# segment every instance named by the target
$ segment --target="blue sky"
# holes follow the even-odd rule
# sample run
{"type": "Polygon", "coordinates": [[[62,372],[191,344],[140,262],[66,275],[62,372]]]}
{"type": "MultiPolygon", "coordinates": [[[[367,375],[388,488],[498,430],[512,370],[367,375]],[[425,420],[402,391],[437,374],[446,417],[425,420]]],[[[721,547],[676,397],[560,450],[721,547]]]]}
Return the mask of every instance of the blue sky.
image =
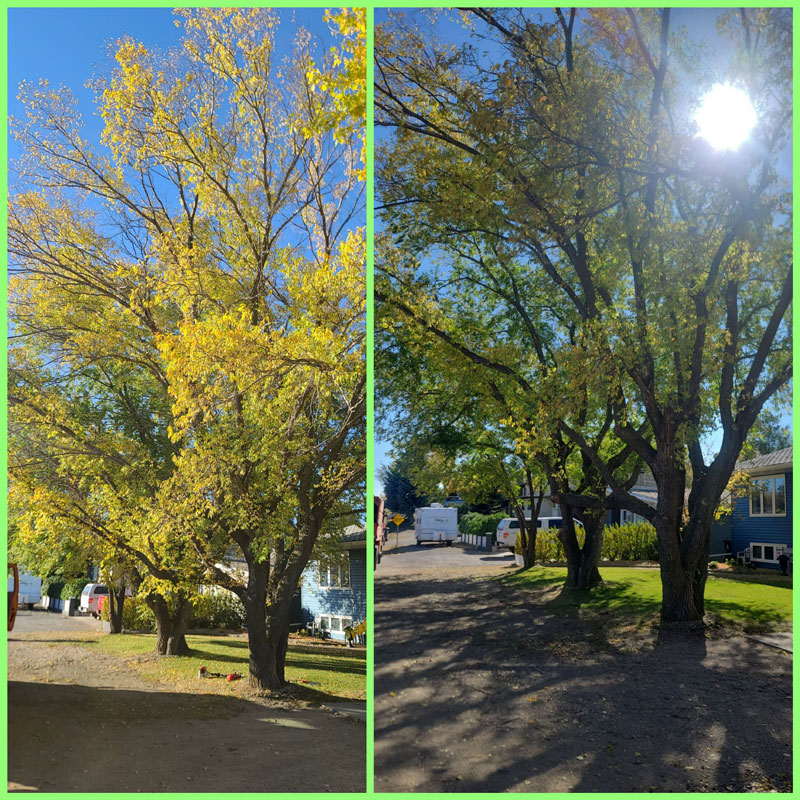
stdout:
{"type": "MultiPolygon", "coordinates": [[[[87,136],[94,140],[99,136],[101,127],[99,118],[93,116],[93,91],[85,87],[86,81],[110,69],[113,64],[113,51],[108,47],[121,37],[130,36],[151,48],[167,49],[180,41],[183,30],[175,25],[176,18],[170,8],[13,8],[8,10],[8,44],[7,53],[8,111],[11,116],[20,116],[21,108],[16,99],[18,86],[22,80],[36,81],[46,77],[54,87],[62,84],[70,88],[79,100],[81,110],[87,123],[87,136]]],[[[322,20],[324,9],[279,9],[282,20],[288,23],[293,21],[309,30],[325,49],[332,43],[328,25],[322,20]]],[[[295,25],[285,25],[277,35],[278,50],[289,47],[296,31],[295,25]]],[[[9,155],[12,159],[16,153],[14,142],[9,139],[9,155]]]]}

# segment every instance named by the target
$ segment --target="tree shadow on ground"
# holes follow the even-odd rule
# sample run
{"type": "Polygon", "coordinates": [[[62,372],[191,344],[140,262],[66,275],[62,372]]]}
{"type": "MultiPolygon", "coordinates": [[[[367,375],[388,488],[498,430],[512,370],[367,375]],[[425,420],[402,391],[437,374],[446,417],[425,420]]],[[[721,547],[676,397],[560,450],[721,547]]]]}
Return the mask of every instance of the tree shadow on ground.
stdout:
{"type": "Polygon", "coordinates": [[[79,635],[72,638],[52,638],[8,637],[6,641],[10,643],[24,643],[29,642],[39,644],[97,644],[101,640],[98,638],[83,638],[79,635]]]}
{"type": "MultiPolygon", "coordinates": [[[[551,579],[540,581],[541,591],[517,595],[499,580],[397,578],[376,581],[375,763],[376,791],[459,792],[539,792],[742,791],[765,785],[785,791],[791,779],[791,738],[791,662],[739,639],[710,641],[700,632],[663,631],[653,647],[631,652],[602,647],[602,631],[575,611],[591,606],[591,600],[554,597],[551,579]],[[757,686],[777,704],[765,715],[763,702],[747,702],[757,686]],[[557,603],[567,603],[567,614],[557,603]]],[[[622,598],[628,590],[611,588],[622,598]]]]}
{"type": "Polygon", "coordinates": [[[750,583],[791,590],[793,587],[793,576],[768,575],[741,573],[735,573],[727,571],[717,572],[709,571],[709,579],[730,580],[745,583],[750,583]]]}
{"type": "Polygon", "coordinates": [[[22,789],[50,792],[233,792],[364,791],[366,782],[363,755],[365,743],[364,725],[357,726],[324,713],[291,711],[229,696],[99,689],[95,687],[10,681],[8,691],[8,780],[22,789]],[[297,769],[297,755],[314,753],[315,770],[297,769]]]}

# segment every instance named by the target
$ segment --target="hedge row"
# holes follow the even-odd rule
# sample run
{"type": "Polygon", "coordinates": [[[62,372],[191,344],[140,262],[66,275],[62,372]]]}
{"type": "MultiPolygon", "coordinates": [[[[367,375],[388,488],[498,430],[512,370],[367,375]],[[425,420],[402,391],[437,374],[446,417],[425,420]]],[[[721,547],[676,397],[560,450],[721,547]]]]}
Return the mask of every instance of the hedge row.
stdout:
{"type": "MultiPolygon", "coordinates": [[[[245,626],[245,609],[239,598],[227,592],[216,594],[201,594],[196,597],[191,610],[189,625],[189,629],[238,629],[245,626]]],[[[126,597],[123,607],[122,627],[126,630],[137,631],[154,631],[156,627],[153,613],[141,596],[126,597]]],[[[108,620],[107,603],[103,606],[103,618],[108,620]]]]}
{"type": "MultiPolygon", "coordinates": [[[[656,534],[654,526],[647,522],[607,525],[603,532],[603,543],[601,551],[601,559],[613,561],[632,560],[641,560],[658,561],[658,552],[656,534]]],[[[541,561],[565,561],[564,549],[555,528],[544,531],[539,531],[536,540],[536,560],[541,561]]],[[[584,534],[582,529],[576,526],[576,532],[579,543],[583,545],[584,534]]],[[[515,548],[516,552],[521,553],[520,548],[515,548]]]]}

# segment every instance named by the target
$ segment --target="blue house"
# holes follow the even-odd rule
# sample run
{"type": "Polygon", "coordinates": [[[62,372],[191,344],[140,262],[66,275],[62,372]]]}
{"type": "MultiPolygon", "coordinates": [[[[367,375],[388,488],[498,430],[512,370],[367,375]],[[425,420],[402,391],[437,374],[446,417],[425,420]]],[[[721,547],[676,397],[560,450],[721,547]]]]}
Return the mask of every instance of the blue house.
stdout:
{"type": "Polygon", "coordinates": [[[779,568],[778,558],[784,551],[792,557],[792,529],[793,513],[792,490],[792,463],[793,447],[765,454],[735,465],[737,470],[746,471],[750,476],[751,484],[748,494],[734,499],[731,522],[732,553],[761,567],[779,568]]]}
{"type": "Polygon", "coordinates": [[[345,640],[344,628],[349,625],[356,625],[366,619],[367,607],[367,565],[366,528],[350,525],[341,540],[341,546],[347,557],[328,564],[317,562],[310,563],[303,574],[300,595],[303,623],[314,623],[326,629],[332,639],[345,640]]]}

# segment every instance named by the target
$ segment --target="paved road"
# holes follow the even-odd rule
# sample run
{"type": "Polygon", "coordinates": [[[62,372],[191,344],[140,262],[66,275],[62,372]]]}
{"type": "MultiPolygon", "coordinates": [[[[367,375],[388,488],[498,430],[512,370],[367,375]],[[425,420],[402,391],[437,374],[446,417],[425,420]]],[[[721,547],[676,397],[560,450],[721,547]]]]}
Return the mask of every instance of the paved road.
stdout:
{"type": "Polygon", "coordinates": [[[375,574],[375,767],[377,792],[495,792],[788,791],[792,769],[792,656],[738,637],[723,639],[663,636],[631,649],[639,630],[612,640],[598,616],[554,614],[548,605],[557,589],[513,590],[494,579],[513,568],[511,557],[454,547],[415,546],[412,534],[400,534],[398,545],[390,534],[386,555],[375,574]]]}

